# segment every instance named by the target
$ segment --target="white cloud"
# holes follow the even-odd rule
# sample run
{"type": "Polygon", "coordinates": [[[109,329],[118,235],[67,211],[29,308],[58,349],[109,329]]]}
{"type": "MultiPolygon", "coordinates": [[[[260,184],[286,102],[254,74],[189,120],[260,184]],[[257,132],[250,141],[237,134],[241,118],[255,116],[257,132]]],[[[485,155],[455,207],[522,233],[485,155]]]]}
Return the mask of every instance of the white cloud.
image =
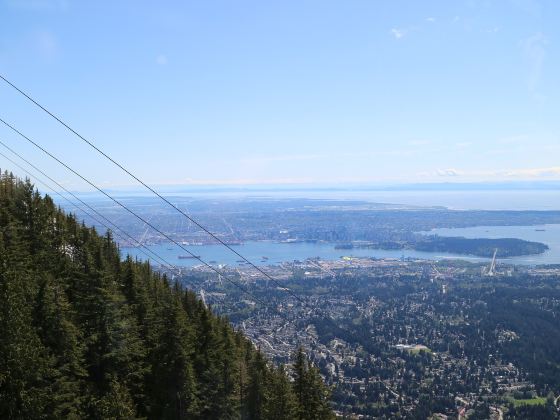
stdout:
{"type": "Polygon", "coordinates": [[[162,54],[159,54],[156,58],[156,63],[159,65],[163,66],[168,64],[168,60],[166,55],[162,54]]]}
{"type": "Polygon", "coordinates": [[[460,171],[456,169],[448,168],[450,169],[437,169],[434,174],[440,177],[456,177],[464,174],[460,171]]]}
{"type": "Polygon", "coordinates": [[[432,178],[445,177],[466,180],[494,180],[533,180],[537,179],[544,180],[556,180],[560,179],[560,166],[555,167],[533,168],[501,169],[489,170],[462,170],[453,168],[443,169],[437,169],[433,171],[423,172],[416,174],[420,177],[425,178],[432,178]]]}
{"type": "Polygon", "coordinates": [[[512,178],[517,178],[521,177],[530,178],[556,178],[560,177],[560,166],[555,167],[541,168],[524,169],[520,169],[505,171],[503,173],[504,176],[512,178]]]}
{"type": "Polygon", "coordinates": [[[436,18],[432,17],[428,17],[427,16],[426,21],[430,23],[434,23],[436,22],[436,18]]]}
{"type": "Polygon", "coordinates": [[[405,29],[392,28],[390,32],[394,37],[394,38],[398,40],[402,38],[406,35],[408,31],[405,29]]]}

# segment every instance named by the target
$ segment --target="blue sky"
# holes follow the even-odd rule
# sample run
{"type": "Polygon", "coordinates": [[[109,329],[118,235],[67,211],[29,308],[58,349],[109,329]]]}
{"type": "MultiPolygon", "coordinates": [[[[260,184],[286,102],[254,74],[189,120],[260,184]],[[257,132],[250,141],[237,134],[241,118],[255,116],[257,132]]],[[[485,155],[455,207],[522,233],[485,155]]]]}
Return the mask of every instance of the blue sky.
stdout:
{"type": "MultiPolygon", "coordinates": [[[[311,183],[324,185],[417,182],[560,180],[560,2],[555,0],[381,1],[110,1],[0,0],[0,72],[33,96],[149,183],[211,185],[311,183]]],[[[103,186],[127,185],[132,181],[84,146],[9,88],[0,83],[0,115],[103,186]]],[[[78,189],[82,184],[0,126],[0,138],[64,183],[78,189]]],[[[0,156],[0,167],[14,167],[0,156]]]]}

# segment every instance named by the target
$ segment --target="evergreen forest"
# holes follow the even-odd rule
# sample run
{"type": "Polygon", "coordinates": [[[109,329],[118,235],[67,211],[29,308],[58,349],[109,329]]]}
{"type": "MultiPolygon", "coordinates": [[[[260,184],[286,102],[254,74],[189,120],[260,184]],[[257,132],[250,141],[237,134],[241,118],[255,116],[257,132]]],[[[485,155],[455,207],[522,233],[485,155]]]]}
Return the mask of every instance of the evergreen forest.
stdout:
{"type": "Polygon", "coordinates": [[[226,318],[216,315],[199,300],[193,292],[152,269],[149,263],[121,257],[119,249],[110,232],[101,235],[71,214],[65,214],[49,196],[42,196],[28,180],[21,180],[4,171],[0,179],[0,418],[19,419],[132,419],[326,419],[334,417],[330,407],[328,389],[301,349],[294,354],[293,366],[273,366],[241,332],[234,329],[226,318]]]}

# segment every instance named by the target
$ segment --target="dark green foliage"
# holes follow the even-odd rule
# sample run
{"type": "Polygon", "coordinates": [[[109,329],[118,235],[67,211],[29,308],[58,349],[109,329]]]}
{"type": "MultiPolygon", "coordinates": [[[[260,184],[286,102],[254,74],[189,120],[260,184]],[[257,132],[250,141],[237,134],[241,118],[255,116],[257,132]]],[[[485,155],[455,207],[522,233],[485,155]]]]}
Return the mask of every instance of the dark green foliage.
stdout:
{"type": "Polygon", "coordinates": [[[507,420],[523,420],[532,419],[545,420],[549,420],[560,419],[557,411],[553,404],[539,405],[521,405],[515,408],[512,403],[507,411],[504,417],[507,420]]]}
{"type": "Polygon", "coordinates": [[[300,420],[316,420],[334,418],[330,410],[329,401],[330,391],[324,384],[319,374],[318,369],[310,364],[305,355],[302,348],[299,348],[295,356],[294,371],[294,390],[298,404],[297,415],[300,420]]]}
{"type": "MultiPolygon", "coordinates": [[[[119,251],[110,234],[99,236],[94,229],[79,224],[73,216],[63,214],[48,197],[42,198],[29,184],[4,173],[0,179],[0,418],[20,419],[61,418],[129,419],[134,418],[167,419],[289,419],[304,410],[298,405],[289,379],[284,369],[271,366],[246,338],[231,327],[227,319],[216,316],[197,299],[195,294],[169,282],[165,276],[152,271],[149,264],[120,259],[119,251]]],[[[306,398],[314,396],[321,404],[306,409],[304,418],[328,418],[330,413],[324,387],[316,371],[305,362],[306,398]]]]}
{"type": "Polygon", "coordinates": [[[270,391],[264,405],[264,417],[268,419],[281,420],[295,417],[297,410],[297,404],[294,392],[293,391],[292,386],[287,379],[285,371],[283,366],[280,366],[279,368],[270,372],[269,380],[271,392],[270,391]]]}
{"type": "Polygon", "coordinates": [[[497,256],[501,258],[508,257],[532,254],[539,254],[548,250],[548,246],[542,243],[523,240],[515,238],[498,238],[494,239],[480,238],[448,237],[436,236],[430,236],[413,244],[411,247],[419,251],[434,252],[448,252],[462,254],[467,254],[491,258],[496,248],[498,251],[497,256]]]}
{"type": "Polygon", "coordinates": [[[546,244],[514,238],[477,238],[449,237],[434,235],[429,236],[421,235],[416,235],[412,240],[400,241],[378,241],[366,244],[356,245],[349,243],[337,244],[334,248],[348,250],[356,248],[360,248],[383,249],[387,250],[410,249],[426,252],[445,252],[468,255],[474,255],[482,257],[492,258],[495,250],[498,249],[497,256],[500,258],[543,253],[549,248],[546,244]]]}

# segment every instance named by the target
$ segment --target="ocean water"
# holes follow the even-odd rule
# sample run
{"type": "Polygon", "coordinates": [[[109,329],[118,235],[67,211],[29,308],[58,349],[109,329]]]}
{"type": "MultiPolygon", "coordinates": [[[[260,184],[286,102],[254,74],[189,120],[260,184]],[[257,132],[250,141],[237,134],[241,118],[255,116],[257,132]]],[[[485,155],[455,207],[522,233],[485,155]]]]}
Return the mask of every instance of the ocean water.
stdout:
{"type": "MultiPolygon", "coordinates": [[[[560,191],[546,190],[492,190],[487,191],[364,191],[358,195],[368,201],[384,203],[394,203],[418,206],[441,206],[457,210],[560,210],[560,191]]],[[[357,196],[353,198],[361,198],[357,196]]]]}
{"type": "MultiPolygon", "coordinates": [[[[452,209],[471,210],[475,209],[490,210],[560,210],[560,192],[552,190],[476,190],[454,191],[450,190],[434,191],[310,191],[303,191],[231,192],[213,193],[195,192],[172,194],[176,196],[185,196],[202,199],[207,198],[218,199],[239,199],[244,197],[281,199],[298,198],[318,199],[359,200],[375,203],[386,203],[415,206],[442,206],[452,209]]],[[[338,259],[342,256],[350,256],[384,258],[418,258],[436,260],[455,258],[476,262],[486,262],[486,258],[438,252],[434,253],[409,250],[378,250],[368,249],[336,250],[333,244],[319,243],[299,243],[249,242],[239,247],[239,251],[254,263],[260,265],[265,265],[317,257],[326,260],[338,259]]],[[[430,232],[443,236],[463,236],[469,238],[517,238],[546,243],[550,249],[542,254],[504,259],[508,263],[529,265],[540,264],[560,264],[560,225],[546,225],[542,226],[484,226],[465,228],[436,229],[430,232]]],[[[238,257],[220,245],[190,246],[191,251],[205,260],[214,264],[240,265],[238,257]]],[[[172,244],[159,244],[150,247],[172,264],[179,266],[193,266],[201,263],[195,259],[178,259],[186,253],[172,244]]],[[[127,253],[142,259],[147,257],[137,248],[122,248],[123,256],[127,253]]]]}
{"type": "MultiPolygon", "coordinates": [[[[412,258],[438,260],[449,258],[458,258],[475,262],[486,261],[488,259],[445,253],[434,253],[409,250],[391,250],[357,249],[347,250],[335,249],[334,244],[318,243],[287,243],[265,242],[248,242],[243,245],[235,246],[237,250],[252,262],[261,266],[318,257],[324,260],[335,260],[345,256],[388,258],[398,259],[403,258],[412,258]]],[[[205,261],[214,264],[226,264],[232,266],[243,266],[238,262],[239,258],[221,245],[203,245],[186,247],[205,261]]],[[[180,255],[187,254],[178,247],[171,244],[159,244],[148,247],[173,265],[189,267],[199,265],[199,261],[195,259],[179,259],[180,255]]],[[[147,258],[138,248],[121,248],[123,255],[129,254],[145,260],[147,258]]]]}
{"type": "Polygon", "coordinates": [[[445,228],[433,229],[428,233],[443,236],[460,236],[468,238],[515,238],[544,243],[549,246],[549,250],[541,254],[514,257],[503,259],[504,262],[527,265],[546,264],[560,264],[560,224],[550,224],[546,225],[522,226],[482,226],[463,228],[445,228]]]}
{"type": "MultiPolygon", "coordinates": [[[[474,262],[487,262],[488,258],[440,252],[424,252],[408,250],[355,249],[349,250],[335,249],[334,244],[324,243],[281,243],[265,241],[259,242],[255,241],[236,246],[235,249],[257,265],[266,265],[318,257],[324,260],[335,260],[345,256],[401,259],[408,258],[436,260],[453,259],[459,259],[474,262]]],[[[548,264],[560,264],[560,225],[539,225],[537,226],[484,226],[464,228],[444,228],[431,230],[429,234],[437,234],[441,236],[461,236],[469,238],[517,238],[545,243],[551,248],[542,254],[508,258],[499,260],[508,263],[525,265],[548,264]]],[[[232,266],[243,266],[239,262],[239,258],[225,247],[218,245],[187,246],[190,251],[199,256],[205,261],[214,264],[226,264],[232,266]]],[[[169,263],[178,266],[189,267],[199,265],[199,261],[195,259],[180,259],[179,256],[186,255],[185,251],[172,244],[157,244],[149,247],[169,263]]],[[[124,255],[128,254],[141,259],[147,259],[140,249],[133,247],[125,247],[120,250],[124,255]]]]}

